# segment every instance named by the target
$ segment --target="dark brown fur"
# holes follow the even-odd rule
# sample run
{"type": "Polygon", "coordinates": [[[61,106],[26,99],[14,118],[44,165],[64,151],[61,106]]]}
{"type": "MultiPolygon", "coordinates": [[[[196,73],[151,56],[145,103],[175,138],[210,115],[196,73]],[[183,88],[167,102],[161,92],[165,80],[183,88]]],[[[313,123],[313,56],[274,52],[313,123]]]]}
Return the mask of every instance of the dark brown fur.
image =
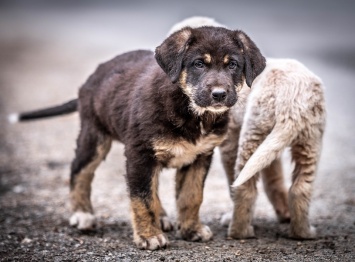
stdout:
{"type": "Polygon", "coordinates": [[[81,121],[81,129],[77,144],[76,156],[72,164],[71,173],[71,200],[75,213],[70,222],[82,229],[86,229],[93,225],[93,212],[90,201],[90,185],[96,168],[108,152],[113,139],[124,143],[127,169],[126,177],[131,200],[132,220],[134,232],[134,240],[138,247],[145,249],[157,249],[167,245],[168,241],[161,229],[170,229],[169,225],[165,227],[160,219],[166,215],[162,207],[157,193],[159,172],[165,167],[174,167],[178,169],[177,176],[176,193],[180,234],[183,239],[194,241],[207,241],[213,236],[208,227],[201,224],[199,218],[199,209],[202,202],[203,185],[212,159],[213,148],[221,143],[226,135],[228,122],[228,111],[236,102],[238,89],[245,81],[250,84],[265,66],[265,60],[253,42],[242,31],[232,31],[222,28],[205,28],[196,29],[185,28],[167,38],[156,50],[155,59],[152,51],[134,51],[119,56],[110,61],[99,66],[80,90],[78,102],[81,121]]]}

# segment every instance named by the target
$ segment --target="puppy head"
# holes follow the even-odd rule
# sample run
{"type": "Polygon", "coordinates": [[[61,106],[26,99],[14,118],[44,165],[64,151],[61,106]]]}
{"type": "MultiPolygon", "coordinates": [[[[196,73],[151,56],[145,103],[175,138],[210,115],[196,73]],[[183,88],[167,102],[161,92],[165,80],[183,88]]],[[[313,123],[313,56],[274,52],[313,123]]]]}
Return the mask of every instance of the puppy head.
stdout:
{"type": "Polygon", "coordinates": [[[223,113],[235,104],[237,100],[237,93],[241,88],[245,79],[249,87],[257,75],[262,72],[265,66],[265,59],[261,54],[259,50],[246,34],[241,31],[233,31],[219,27],[204,27],[194,28],[186,27],[169,36],[161,45],[156,48],[155,56],[159,65],[170,78],[173,83],[178,83],[183,90],[185,94],[189,96],[191,102],[191,106],[198,114],[202,114],[206,111],[217,113],[223,113]]]}
{"type": "Polygon", "coordinates": [[[172,26],[172,27],[169,31],[168,36],[177,31],[185,27],[198,28],[198,27],[207,26],[222,27],[227,28],[226,26],[216,21],[213,18],[201,16],[194,16],[185,19],[179,22],[172,26]]]}

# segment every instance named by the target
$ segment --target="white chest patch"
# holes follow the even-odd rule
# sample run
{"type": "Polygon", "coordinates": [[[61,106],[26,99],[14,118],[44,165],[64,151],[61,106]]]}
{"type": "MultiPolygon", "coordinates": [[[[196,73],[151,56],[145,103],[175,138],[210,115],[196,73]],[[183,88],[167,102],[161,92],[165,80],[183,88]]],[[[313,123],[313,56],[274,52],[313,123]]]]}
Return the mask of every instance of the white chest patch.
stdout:
{"type": "Polygon", "coordinates": [[[225,136],[218,136],[214,134],[204,136],[197,140],[195,144],[189,142],[185,140],[165,140],[167,139],[156,140],[153,144],[156,158],[161,162],[166,163],[167,167],[176,168],[180,168],[186,165],[192,164],[198,155],[210,152],[217,146],[221,144],[225,138],[225,136]]]}

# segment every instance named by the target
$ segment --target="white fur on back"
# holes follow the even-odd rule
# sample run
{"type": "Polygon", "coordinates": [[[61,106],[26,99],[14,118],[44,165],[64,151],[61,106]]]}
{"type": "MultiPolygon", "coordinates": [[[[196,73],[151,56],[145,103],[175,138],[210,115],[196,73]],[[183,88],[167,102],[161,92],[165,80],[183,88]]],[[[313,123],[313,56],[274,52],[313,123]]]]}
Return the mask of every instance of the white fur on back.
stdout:
{"type": "MultiPolygon", "coordinates": [[[[314,87],[316,84],[318,89],[323,87],[322,82],[316,75],[295,59],[278,59],[268,58],[266,62],[266,66],[263,72],[254,80],[248,100],[248,108],[256,104],[259,100],[263,98],[265,93],[269,90],[275,94],[275,116],[277,121],[290,118],[297,120],[300,125],[302,123],[301,118],[304,117],[312,117],[310,114],[306,113],[318,101],[313,101],[312,97],[314,96],[314,87]]],[[[244,119],[246,121],[251,116],[247,115],[252,111],[247,108],[247,114],[244,119]]],[[[313,119],[309,121],[313,121],[317,122],[317,119],[313,119]]]]}

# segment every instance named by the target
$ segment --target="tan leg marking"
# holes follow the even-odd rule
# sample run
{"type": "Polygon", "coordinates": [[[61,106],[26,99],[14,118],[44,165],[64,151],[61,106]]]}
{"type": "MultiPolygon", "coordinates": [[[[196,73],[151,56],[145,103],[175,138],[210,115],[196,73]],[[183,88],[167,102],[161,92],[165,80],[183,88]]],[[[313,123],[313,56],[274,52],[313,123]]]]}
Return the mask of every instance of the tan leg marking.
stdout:
{"type": "Polygon", "coordinates": [[[132,223],[134,234],[134,241],[138,248],[143,249],[155,250],[161,248],[168,246],[168,239],[162,232],[160,222],[160,215],[162,211],[162,207],[157,193],[158,181],[158,177],[160,170],[157,169],[153,175],[151,189],[152,194],[150,198],[148,196],[146,199],[136,198],[131,199],[131,207],[132,223]]]}
{"type": "Polygon", "coordinates": [[[100,144],[97,149],[97,153],[91,162],[82,169],[80,171],[75,177],[74,186],[70,193],[71,200],[72,206],[73,211],[93,212],[93,211],[90,199],[91,189],[91,183],[94,176],[94,172],[108,152],[110,148],[111,144],[111,140],[107,139],[104,143],[100,144]]]}
{"type": "Polygon", "coordinates": [[[178,211],[178,223],[179,225],[178,236],[186,240],[193,241],[207,241],[211,239],[213,235],[208,226],[201,224],[199,217],[199,211],[203,198],[203,192],[204,182],[209,165],[211,156],[199,156],[197,160],[191,165],[178,170],[176,176],[176,195],[178,211]]]}
{"type": "Polygon", "coordinates": [[[80,171],[75,177],[74,183],[70,193],[70,198],[73,212],[75,213],[72,216],[69,221],[71,226],[76,226],[82,230],[92,229],[95,224],[95,218],[93,214],[93,210],[90,198],[91,192],[91,183],[94,176],[94,172],[98,166],[105,157],[110,149],[111,145],[111,139],[105,139],[97,148],[97,152],[95,156],[91,162],[83,168],[80,171]]]}

